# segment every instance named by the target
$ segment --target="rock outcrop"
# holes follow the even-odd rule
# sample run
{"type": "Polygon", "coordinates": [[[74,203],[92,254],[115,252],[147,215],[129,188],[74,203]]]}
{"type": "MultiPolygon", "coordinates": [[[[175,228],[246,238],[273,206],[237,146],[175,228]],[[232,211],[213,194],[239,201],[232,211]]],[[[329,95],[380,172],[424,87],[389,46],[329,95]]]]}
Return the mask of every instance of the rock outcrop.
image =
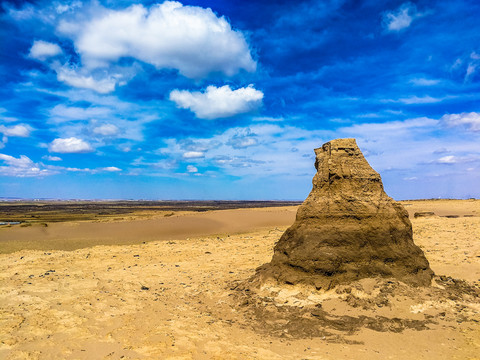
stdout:
{"type": "Polygon", "coordinates": [[[282,236],[274,248],[274,254],[271,262],[258,268],[254,279],[262,283],[270,279],[289,284],[312,284],[318,289],[328,289],[336,285],[349,283],[364,278],[372,277],[395,278],[412,286],[429,286],[433,273],[421,249],[413,243],[412,228],[407,211],[384,192],[381,177],[367,162],[354,139],[337,139],[324,144],[321,148],[315,149],[316,157],[315,165],[317,172],[313,179],[312,191],[298,210],[295,222],[282,236]]]}

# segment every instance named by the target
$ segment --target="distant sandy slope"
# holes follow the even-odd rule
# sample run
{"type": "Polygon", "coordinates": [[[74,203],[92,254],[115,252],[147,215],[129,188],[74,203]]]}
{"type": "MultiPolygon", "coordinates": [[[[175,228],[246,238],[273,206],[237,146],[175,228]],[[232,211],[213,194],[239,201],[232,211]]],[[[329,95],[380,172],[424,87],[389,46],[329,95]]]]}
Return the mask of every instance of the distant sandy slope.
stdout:
{"type": "Polygon", "coordinates": [[[417,212],[423,212],[428,211],[433,212],[438,216],[480,216],[480,200],[446,200],[441,199],[437,200],[417,200],[403,201],[399,202],[407,209],[411,218],[417,212]]]}
{"type": "MultiPolygon", "coordinates": [[[[257,266],[270,260],[274,244],[286,226],[276,229],[276,223],[269,228],[248,233],[234,235],[226,231],[220,236],[205,236],[187,240],[153,241],[144,244],[116,246],[99,246],[72,251],[41,251],[25,250],[0,256],[0,359],[168,359],[480,359],[480,300],[462,304],[458,299],[430,299],[414,305],[408,298],[397,300],[409,306],[411,319],[431,319],[429,330],[379,331],[363,329],[350,333],[329,329],[338,335],[338,341],[320,337],[271,336],[259,330],[254,318],[236,303],[233,286],[252,275],[257,266]],[[446,315],[439,319],[427,310],[433,304],[443,307],[446,315]]],[[[435,272],[467,280],[472,284],[480,279],[480,217],[441,218],[442,217],[412,219],[415,241],[425,252],[435,272]]],[[[336,314],[343,311],[331,294],[325,294],[324,309],[336,314]]],[[[130,236],[137,236],[136,242],[142,240],[140,222],[124,222],[130,226],[130,236]]],[[[378,310],[385,315],[390,309],[386,307],[378,310]]],[[[257,216],[257,210],[244,210],[257,216]]],[[[406,316],[400,313],[387,316],[406,316]]],[[[272,325],[281,328],[282,323],[272,325]]],[[[281,209],[274,209],[281,215],[281,209]]]]}
{"type": "Polygon", "coordinates": [[[185,239],[191,237],[224,233],[234,233],[254,231],[258,229],[279,226],[286,226],[294,222],[297,206],[287,207],[224,210],[201,212],[178,212],[172,216],[166,217],[162,215],[146,220],[137,220],[134,215],[129,217],[131,221],[73,222],[51,223],[46,227],[39,225],[27,227],[0,228],[0,253],[8,253],[24,249],[41,250],[73,250],[98,245],[110,245],[139,244],[146,241],[159,240],[185,239]]]}

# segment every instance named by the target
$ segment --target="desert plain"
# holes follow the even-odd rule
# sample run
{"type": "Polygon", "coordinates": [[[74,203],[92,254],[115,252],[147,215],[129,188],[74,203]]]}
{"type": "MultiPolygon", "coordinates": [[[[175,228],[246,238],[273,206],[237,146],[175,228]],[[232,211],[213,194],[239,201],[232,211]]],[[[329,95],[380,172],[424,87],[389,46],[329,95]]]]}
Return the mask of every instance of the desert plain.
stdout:
{"type": "Polygon", "coordinates": [[[275,243],[295,218],[297,205],[272,206],[212,209],[141,209],[124,213],[119,211],[58,218],[58,208],[54,219],[47,214],[35,214],[32,221],[0,228],[0,358],[5,359],[480,359],[480,200],[428,200],[402,201],[413,225],[414,241],[424,252],[436,275],[430,288],[410,288],[399,282],[365,278],[356,284],[321,291],[306,287],[270,284],[257,294],[249,294],[242,285],[254,274],[257,267],[271,260],[275,243]]]}

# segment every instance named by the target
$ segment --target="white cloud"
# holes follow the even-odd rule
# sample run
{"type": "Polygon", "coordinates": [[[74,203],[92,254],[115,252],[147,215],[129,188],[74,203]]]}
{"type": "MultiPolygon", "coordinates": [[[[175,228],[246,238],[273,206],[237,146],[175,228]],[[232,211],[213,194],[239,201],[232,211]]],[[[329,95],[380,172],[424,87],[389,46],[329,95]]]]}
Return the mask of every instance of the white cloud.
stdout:
{"type": "Polygon", "coordinates": [[[104,124],[99,126],[98,126],[93,129],[93,133],[98,135],[109,136],[114,136],[118,134],[119,132],[119,128],[113,124],[104,124]]]}
{"type": "Polygon", "coordinates": [[[441,164],[453,164],[458,162],[458,160],[455,156],[451,155],[447,156],[445,156],[441,158],[440,158],[436,161],[441,164]]]}
{"type": "Polygon", "coordinates": [[[49,146],[49,152],[66,153],[85,153],[94,151],[90,144],[89,144],[83,140],[73,137],[68,138],[58,138],[54,140],[49,146]]]}
{"type": "Polygon", "coordinates": [[[16,158],[12,156],[4,154],[0,154],[0,160],[3,160],[6,164],[17,167],[24,167],[33,165],[33,161],[25,155],[21,155],[20,158],[16,158]]]}
{"type": "Polygon", "coordinates": [[[439,121],[434,119],[426,118],[416,118],[412,119],[408,119],[403,121],[393,121],[382,123],[372,123],[356,124],[346,127],[338,129],[343,134],[359,136],[365,136],[367,139],[370,135],[373,138],[390,133],[398,135],[400,134],[411,133],[418,129],[428,129],[434,128],[438,125],[439,121]]]}
{"type": "Polygon", "coordinates": [[[1,132],[4,136],[17,137],[28,137],[30,134],[30,127],[25,125],[16,125],[11,127],[7,127],[2,125],[0,125],[0,134],[1,132]]]}
{"type": "Polygon", "coordinates": [[[12,156],[4,154],[0,154],[0,161],[3,161],[5,165],[0,167],[0,175],[4,176],[27,177],[36,177],[50,175],[56,173],[47,169],[42,169],[39,164],[34,163],[31,159],[24,155],[20,155],[20,157],[16,158],[12,156]]]}
{"type": "Polygon", "coordinates": [[[123,170],[117,167],[111,166],[109,167],[105,167],[101,169],[108,172],[119,172],[123,170]]]}
{"type": "MultiPolygon", "coordinates": [[[[411,169],[416,167],[420,163],[431,163],[437,158],[432,156],[432,151],[444,145],[441,140],[436,140],[431,134],[439,130],[439,120],[427,118],[416,118],[400,121],[392,121],[381,123],[372,123],[356,124],[336,130],[335,137],[354,137],[371,164],[375,170],[380,172],[389,169],[411,169]]],[[[409,174],[402,174],[402,178],[407,177],[417,176],[416,172],[409,174]]]]}
{"type": "Polygon", "coordinates": [[[475,53],[477,52],[472,52],[470,55],[470,60],[467,66],[467,67],[464,79],[467,82],[471,80],[475,75],[476,74],[480,64],[480,54],[475,53]]]}
{"type": "Polygon", "coordinates": [[[408,105],[413,104],[427,104],[440,102],[446,99],[447,99],[447,97],[437,98],[432,97],[427,95],[428,96],[417,97],[419,96],[412,96],[404,98],[400,98],[399,101],[400,102],[408,105]]]}
{"type": "Polygon", "coordinates": [[[33,6],[29,4],[19,9],[13,6],[9,7],[9,6],[8,2],[5,2],[5,7],[8,11],[9,16],[14,19],[18,21],[28,20],[36,15],[37,15],[35,10],[33,6]]]}
{"type": "Polygon", "coordinates": [[[88,107],[86,108],[70,106],[66,106],[62,104],[54,106],[50,111],[50,116],[53,121],[57,123],[62,122],[81,120],[88,120],[94,118],[105,118],[110,117],[112,113],[112,109],[107,107],[95,106],[88,107]]]}
{"type": "Polygon", "coordinates": [[[187,172],[192,173],[196,173],[198,172],[198,168],[192,165],[187,165],[187,172]]]}
{"type": "Polygon", "coordinates": [[[195,151],[188,151],[183,154],[183,158],[188,159],[193,159],[200,158],[204,157],[204,153],[203,152],[195,151]]]}
{"type": "Polygon", "coordinates": [[[134,58],[153,65],[158,68],[176,69],[183,75],[190,78],[202,78],[213,72],[221,72],[230,77],[243,69],[251,72],[256,70],[256,64],[252,57],[247,43],[242,33],[233,29],[224,17],[217,17],[212,10],[194,6],[183,6],[180,2],[167,1],[154,5],[148,9],[138,4],[122,10],[113,10],[102,8],[96,9],[96,16],[87,19],[60,23],[57,30],[73,38],[77,52],[81,55],[82,62],[86,67],[91,69],[105,66],[122,58],[134,58]]]}
{"type": "Polygon", "coordinates": [[[470,79],[476,71],[478,64],[473,63],[469,63],[467,67],[465,78],[466,81],[470,79]]]}
{"type": "Polygon", "coordinates": [[[312,174],[313,164],[314,148],[321,146],[324,138],[319,131],[304,130],[293,127],[284,127],[273,124],[259,124],[246,127],[231,128],[210,138],[200,139],[184,139],[180,140],[172,139],[165,141],[169,147],[158,150],[162,156],[173,159],[178,159],[177,167],[183,166],[189,159],[184,156],[186,147],[195,148],[204,148],[203,152],[192,150],[201,160],[202,164],[210,164],[218,172],[236,176],[251,176],[256,177],[265,175],[282,174],[288,176],[298,176],[307,172],[312,174]],[[260,139],[254,146],[232,146],[232,140],[242,142],[249,138],[260,139]],[[301,156],[306,153],[311,158],[307,159],[301,156]],[[289,151],[294,147],[298,148],[298,152],[289,151]]]}
{"type": "Polygon", "coordinates": [[[68,167],[52,165],[46,165],[45,167],[49,170],[56,173],[65,172],[79,172],[83,173],[96,174],[104,172],[109,172],[113,173],[116,172],[120,172],[123,170],[121,169],[113,166],[96,168],[90,169],[92,168],[86,168],[68,167]]]}
{"type": "Polygon", "coordinates": [[[57,80],[65,83],[73,87],[93,90],[99,93],[104,94],[109,93],[115,90],[117,80],[110,76],[104,78],[96,79],[90,74],[80,74],[78,71],[67,66],[60,67],[53,67],[57,73],[57,80]]]}
{"type": "MultiPolygon", "coordinates": [[[[75,137],[82,138],[86,136],[91,136],[96,142],[102,142],[104,137],[110,137],[126,139],[134,141],[144,141],[144,136],[145,124],[150,123],[159,119],[158,110],[154,107],[160,102],[155,102],[153,106],[149,106],[143,107],[134,103],[130,103],[121,101],[112,96],[102,96],[102,101],[97,101],[95,93],[88,92],[95,97],[73,96],[68,98],[70,103],[91,103],[88,107],[57,105],[50,110],[49,115],[49,123],[56,124],[56,130],[61,138],[75,137]]],[[[76,94],[85,92],[76,90],[76,94]]],[[[127,144],[131,149],[133,144],[127,144]]],[[[66,94],[70,94],[69,90],[66,94]]]]}
{"type": "Polygon", "coordinates": [[[239,149],[241,148],[245,148],[251,146],[253,146],[257,144],[257,140],[255,138],[251,137],[245,137],[241,138],[232,138],[227,144],[233,146],[231,147],[239,149]]]}
{"type": "Polygon", "coordinates": [[[53,57],[62,53],[62,49],[56,44],[40,40],[35,40],[31,48],[29,53],[29,57],[40,60],[44,60],[48,58],[53,57]]]}
{"type": "Polygon", "coordinates": [[[415,5],[409,2],[406,2],[399,7],[396,11],[388,11],[383,14],[383,23],[389,32],[395,31],[397,32],[410,26],[413,20],[419,17],[423,16],[423,14],[418,13],[415,5]]]}
{"type": "Polygon", "coordinates": [[[462,59],[458,58],[457,58],[452,65],[451,64],[450,70],[456,70],[461,67],[463,63],[462,59]]]}
{"type": "Polygon", "coordinates": [[[437,79],[418,78],[414,78],[409,81],[409,82],[417,86],[432,86],[436,85],[441,81],[437,79]]]}
{"type": "Polygon", "coordinates": [[[465,126],[469,130],[475,132],[480,131],[480,113],[474,112],[469,113],[451,114],[444,115],[441,119],[443,122],[449,126],[465,126]]]}
{"type": "Polygon", "coordinates": [[[63,170],[71,172],[78,172],[93,173],[97,173],[98,171],[99,170],[95,170],[88,168],[83,168],[65,167],[58,167],[59,170],[63,170]]]}
{"type": "Polygon", "coordinates": [[[198,118],[205,119],[212,119],[230,117],[238,114],[247,113],[257,109],[261,105],[264,94],[260,91],[255,89],[253,85],[235,90],[231,90],[230,86],[226,85],[219,88],[212,86],[208,86],[205,92],[192,92],[185,90],[173,90],[170,94],[170,100],[175,102],[178,107],[191,110],[198,118]]]}
{"type": "Polygon", "coordinates": [[[227,141],[226,144],[231,146],[236,149],[240,149],[245,148],[256,145],[257,145],[258,142],[256,133],[251,132],[250,128],[246,128],[248,129],[244,129],[240,130],[227,141]]]}
{"type": "Polygon", "coordinates": [[[46,155],[41,158],[48,161],[61,161],[63,160],[59,157],[55,156],[46,155]]]}
{"type": "Polygon", "coordinates": [[[255,117],[251,120],[253,121],[260,122],[280,122],[284,121],[284,118],[282,117],[276,117],[262,116],[258,116],[260,117],[255,117]]]}
{"type": "Polygon", "coordinates": [[[62,14],[73,10],[77,8],[82,7],[82,2],[80,1],[75,1],[69,4],[56,4],[55,10],[58,14],[62,14]]]}
{"type": "Polygon", "coordinates": [[[402,103],[407,105],[416,104],[428,104],[441,102],[446,100],[450,100],[456,98],[456,96],[450,95],[442,97],[432,97],[428,95],[423,96],[419,96],[414,95],[406,97],[397,99],[381,99],[380,102],[383,103],[402,103]]]}

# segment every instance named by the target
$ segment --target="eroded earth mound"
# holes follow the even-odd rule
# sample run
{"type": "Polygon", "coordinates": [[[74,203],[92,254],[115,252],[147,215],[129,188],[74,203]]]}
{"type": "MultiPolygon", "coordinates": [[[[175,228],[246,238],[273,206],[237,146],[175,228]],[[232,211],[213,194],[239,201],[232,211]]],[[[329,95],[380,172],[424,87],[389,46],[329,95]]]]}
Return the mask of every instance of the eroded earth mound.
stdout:
{"type": "Polygon", "coordinates": [[[261,284],[271,280],[281,283],[294,285],[298,284],[313,285],[318,289],[327,290],[337,285],[350,283],[365,278],[392,278],[413,286],[429,286],[434,275],[421,249],[413,243],[412,226],[406,210],[385,193],[380,176],[367,162],[354,139],[338,139],[326,143],[321,148],[315,149],[316,157],[315,165],[317,172],[313,179],[313,190],[298,210],[295,222],[283,235],[275,246],[272,261],[258,268],[253,281],[261,284]]]}

